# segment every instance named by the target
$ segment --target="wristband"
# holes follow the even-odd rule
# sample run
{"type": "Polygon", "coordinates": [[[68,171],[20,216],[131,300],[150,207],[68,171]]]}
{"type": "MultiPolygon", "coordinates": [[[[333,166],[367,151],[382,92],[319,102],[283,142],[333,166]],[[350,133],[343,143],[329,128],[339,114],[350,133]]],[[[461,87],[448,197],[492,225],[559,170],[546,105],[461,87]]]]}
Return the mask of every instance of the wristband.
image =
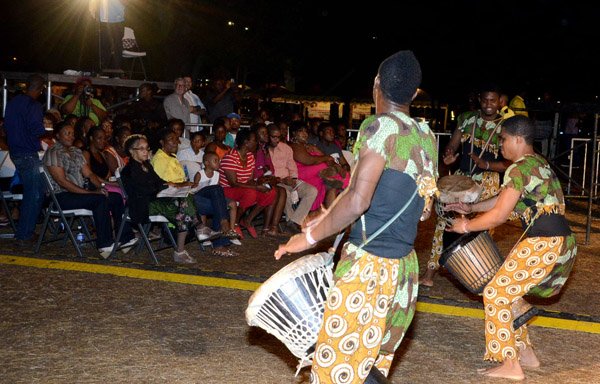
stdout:
{"type": "Polygon", "coordinates": [[[316,244],[318,242],[312,237],[311,232],[312,228],[310,226],[305,233],[305,238],[308,244],[311,245],[311,246],[316,244]]]}
{"type": "Polygon", "coordinates": [[[489,161],[486,161],[486,170],[489,170],[490,166],[490,165],[489,161]]]}

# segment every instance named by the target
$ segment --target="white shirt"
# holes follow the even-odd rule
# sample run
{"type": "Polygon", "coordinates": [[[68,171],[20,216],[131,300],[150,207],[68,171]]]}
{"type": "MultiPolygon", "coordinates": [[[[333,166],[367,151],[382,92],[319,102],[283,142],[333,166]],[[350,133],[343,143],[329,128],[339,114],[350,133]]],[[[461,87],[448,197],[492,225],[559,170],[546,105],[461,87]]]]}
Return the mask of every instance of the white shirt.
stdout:
{"type": "MultiPolygon", "coordinates": [[[[186,148],[182,148],[180,145],[179,149],[180,148],[177,153],[177,159],[180,161],[191,161],[196,162],[202,164],[203,162],[204,150],[203,148],[199,150],[198,154],[194,153],[193,149],[190,147],[186,148]]],[[[180,140],[181,142],[181,137],[180,140]]]]}
{"type": "MultiPolygon", "coordinates": [[[[188,90],[183,96],[188,102],[190,106],[196,107],[200,107],[201,109],[205,109],[204,105],[201,101],[199,97],[190,90],[188,90]]],[[[192,113],[190,113],[190,123],[193,124],[200,124],[201,122],[200,116],[196,114],[192,113]]]]}

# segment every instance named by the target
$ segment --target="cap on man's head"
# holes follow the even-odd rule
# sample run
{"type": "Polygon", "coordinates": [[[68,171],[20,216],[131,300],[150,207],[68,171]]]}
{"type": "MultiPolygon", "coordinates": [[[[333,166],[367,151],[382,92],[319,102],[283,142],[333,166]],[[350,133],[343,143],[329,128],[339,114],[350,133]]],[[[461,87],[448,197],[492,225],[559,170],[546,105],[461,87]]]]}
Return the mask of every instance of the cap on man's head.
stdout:
{"type": "Polygon", "coordinates": [[[240,119],[241,121],[241,118],[239,114],[235,113],[230,113],[225,117],[232,119],[230,118],[240,119]]]}
{"type": "Polygon", "coordinates": [[[396,53],[387,58],[380,64],[378,72],[380,88],[385,97],[391,101],[400,104],[406,104],[411,102],[414,95],[421,82],[422,76],[420,65],[413,52],[409,50],[404,50],[396,53]]]}
{"type": "Polygon", "coordinates": [[[85,83],[83,82],[88,82],[88,83],[92,84],[92,80],[91,78],[86,76],[83,76],[76,79],[75,85],[79,85],[85,83]]]}

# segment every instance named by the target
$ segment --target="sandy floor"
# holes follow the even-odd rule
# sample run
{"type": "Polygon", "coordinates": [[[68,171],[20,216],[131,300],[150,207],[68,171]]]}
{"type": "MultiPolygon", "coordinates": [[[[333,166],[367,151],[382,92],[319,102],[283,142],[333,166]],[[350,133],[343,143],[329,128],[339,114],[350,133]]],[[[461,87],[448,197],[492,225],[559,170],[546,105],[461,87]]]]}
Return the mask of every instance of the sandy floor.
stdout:
{"type": "MultiPolygon", "coordinates": [[[[0,264],[0,383],[307,383],[307,368],[294,378],[296,360],[281,342],[260,329],[247,326],[243,316],[251,291],[136,279],[100,274],[47,269],[0,264]]],[[[508,380],[482,378],[475,369],[487,366],[483,360],[483,320],[419,312],[396,358],[391,378],[396,383],[504,383],[508,380]]],[[[526,371],[527,383],[600,383],[600,334],[533,326],[530,330],[543,368],[526,371]]],[[[271,256],[278,242],[270,239],[254,240],[245,240],[239,258],[220,259],[200,250],[196,242],[186,245],[200,263],[186,269],[171,264],[169,251],[161,253],[161,267],[149,267],[147,255],[119,255],[118,260],[101,261],[92,249],[87,249],[85,262],[190,274],[233,278],[252,281],[263,281],[296,256],[276,263],[271,256]]],[[[596,298],[600,291],[597,275],[600,265],[600,224],[594,220],[591,245],[581,245],[576,266],[565,289],[559,298],[535,304],[559,317],[571,316],[600,323],[600,306],[596,298]]],[[[422,301],[432,300],[451,305],[481,308],[480,298],[467,293],[447,272],[435,276],[435,287],[420,291],[422,301]]],[[[12,240],[0,240],[1,253],[61,260],[75,260],[72,246],[56,244],[44,246],[42,255],[34,255],[31,249],[17,249],[12,240]]],[[[428,221],[420,229],[416,247],[423,269],[427,259],[434,222],[428,221]]],[[[508,224],[496,232],[495,239],[501,250],[506,253],[520,234],[518,225],[508,224]]],[[[577,204],[571,208],[569,219],[580,243],[585,241],[584,209],[577,204]]]]}

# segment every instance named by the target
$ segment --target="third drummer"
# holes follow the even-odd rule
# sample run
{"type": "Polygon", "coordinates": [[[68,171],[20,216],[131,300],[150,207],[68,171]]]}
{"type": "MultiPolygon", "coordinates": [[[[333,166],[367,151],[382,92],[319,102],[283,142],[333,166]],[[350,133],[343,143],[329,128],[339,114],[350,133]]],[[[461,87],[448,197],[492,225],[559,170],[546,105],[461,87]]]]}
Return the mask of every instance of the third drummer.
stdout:
{"type": "Polygon", "coordinates": [[[511,305],[526,294],[544,298],[557,295],[565,283],[572,268],[577,250],[576,243],[565,216],[565,202],[560,182],[547,161],[533,151],[534,128],[528,118],[518,115],[505,120],[500,138],[503,157],[515,162],[506,170],[500,195],[472,205],[460,203],[446,206],[463,214],[474,212],[486,212],[472,220],[458,218],[449,230],[459,233],[488,230],[504,223],[514,211],[521,219],[524,231],[522,238],[510,252],[500,268],[484,289],[485,328],[486,348],[484,359],[502,363],[498,366],[480,371],[483,375],[520,380],[525,378],[522,367],[537,367],[540,363],[531,345],[526,324],[514,330],[511,305]]]}
{"type": "MultiPolygon", "coordinates": [[[[499,136],[502,117],[498,112],[499,108],[500,92],[494,85],[487,85],[482,87],[479,97],[480,110],[462,113],[457,120],[457,127],[443,153],[443,163],[449,167],[459,159],[460,163],[456,174],[469,176],[483,188],[480,199],[484,200],[496,195],[499,191],[500,181],[500,173],[504,172],[510,163],[501,157],[499,147],[499,136]]],[[[440,204],[436,204],[437,221],[433,239],[430,259],[426,271],[419,281],[421,285],[429,287],[433,286],[433,277],[435,272],[439,267],[439,259],[443,250],[456,238],[451,235],[445,234],[446,222],[440,204]]]]}

